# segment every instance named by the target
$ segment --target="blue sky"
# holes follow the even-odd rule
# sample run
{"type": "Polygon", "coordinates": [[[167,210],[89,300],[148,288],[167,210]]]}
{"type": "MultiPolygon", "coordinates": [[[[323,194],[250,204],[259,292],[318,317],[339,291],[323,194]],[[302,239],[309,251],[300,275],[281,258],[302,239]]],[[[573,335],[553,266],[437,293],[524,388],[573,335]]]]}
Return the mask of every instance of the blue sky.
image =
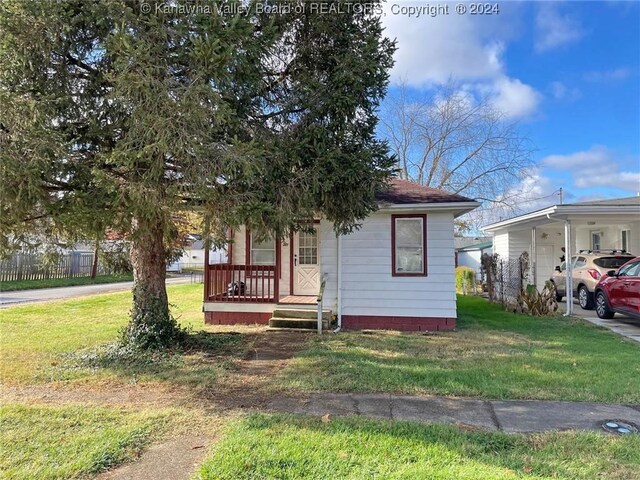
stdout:
{"type": "Polygon", "coordinates": [[[544,198],[527,204],[528,209],[556,202],[556,197],[546,197],[560,187],[564,187],[566,201],[631,196],[640,191],[640,1],[498,2],[500,13],[488,16],[457,15],[453,3],[449,3],[449,15],[415,17],[392,6],[448,5],[446,2],[411,2],[388,0],[383,21],[389,37],[397,37],[396,64],[392,73],[392,86],[403,80],[415,91],[437,87],[451,78],[478,92],[488,95],[514,120],[519,122],[524,133],[532,139],[537,149],[535,159],[538,165],[518,187],[528,191],[529,199],[544,198]]]}

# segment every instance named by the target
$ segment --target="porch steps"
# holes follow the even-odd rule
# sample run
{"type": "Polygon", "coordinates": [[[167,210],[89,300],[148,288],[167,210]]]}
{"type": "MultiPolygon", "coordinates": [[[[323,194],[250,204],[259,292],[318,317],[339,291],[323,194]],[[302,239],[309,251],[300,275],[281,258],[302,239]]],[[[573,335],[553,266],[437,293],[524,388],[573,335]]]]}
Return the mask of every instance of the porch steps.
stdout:
{"type": "MultiPolygon", "coordinates": [[[[278,306],[274,311],[269,323],[269,327],[276,328],[299,329],[306,329],[313,330],[317,329],[317,312],[316,308],[300,308],[299,306],[291,307],[286,307],[278,306]]],[[[328,309],[323,309],[323,329],[329,329],[332,315],[332,311],[328,309]]]]}

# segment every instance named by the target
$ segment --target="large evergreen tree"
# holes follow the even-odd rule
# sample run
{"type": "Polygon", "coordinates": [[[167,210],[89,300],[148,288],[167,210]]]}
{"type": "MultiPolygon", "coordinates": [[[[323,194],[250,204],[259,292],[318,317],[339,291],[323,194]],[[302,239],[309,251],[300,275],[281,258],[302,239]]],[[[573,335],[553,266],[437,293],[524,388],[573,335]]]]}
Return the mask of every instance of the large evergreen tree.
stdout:
{"type": "Polygon", "coordinates": [[[385,145],[375,139],[376,109],[386,89],[394,46],[384,35],[375,8],[324,1],[322,12],[302,2],[276,1],[264,2],[212,1],[159,3],[119,0],[88,2],[83,0],[45,1],[4,0],[0,7],[0,226],[5,249],[41,225],[70,236],[83,232],[93,236],[107,228],[128,235],[135,280],[131,330],[148,344],[167,345],[175,328],[170,320],[165,287],[166,246],[175,234],[174,212],[196,207],[203,214],[213,238],[221,239],[226,228],[246,223],[256,229],[282,235],[317,212],[335,223],[337,231],[349,231],[375,207],[374,192],[384,184],[392,165],[385,145]],[[265,12],[265,3],[279,11],[265,12]]]}

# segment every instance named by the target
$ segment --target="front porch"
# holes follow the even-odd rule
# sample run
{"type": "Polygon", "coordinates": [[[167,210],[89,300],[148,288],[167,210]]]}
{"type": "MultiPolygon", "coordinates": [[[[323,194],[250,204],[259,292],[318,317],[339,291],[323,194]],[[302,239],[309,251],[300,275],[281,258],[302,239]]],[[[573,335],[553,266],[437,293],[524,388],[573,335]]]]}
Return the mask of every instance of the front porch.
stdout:
{"type": "Polygon", "coordinates": [[[267,324],[271,327],[317,329],[320,316],[323,330],[329,328],[333,311],[323,308],[321,288],[317,295],[304,295],[280,294],[282,281],[279,262],[274,265],[246,265],[218,264],[206,265],[204,274],[205,294],[204,302],[205,324],[267,324]]]}

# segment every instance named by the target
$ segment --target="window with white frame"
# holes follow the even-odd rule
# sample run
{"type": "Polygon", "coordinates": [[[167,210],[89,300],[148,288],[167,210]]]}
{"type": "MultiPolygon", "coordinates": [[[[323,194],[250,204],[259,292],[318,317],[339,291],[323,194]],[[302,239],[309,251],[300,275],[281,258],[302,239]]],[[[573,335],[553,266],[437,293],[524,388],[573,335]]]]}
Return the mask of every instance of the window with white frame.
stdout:
{"type": "Polygon", "coordinates": [[[600,231],[591,231],[591,250],[601,250],[601,246],[602,232],[600,231]]]}
{"type": "Polygon", "coordinates": [[[276,244],[275,239],[269,238],[259,240],[254,238],[253,233],[251,236],[251,265],[275,265],[276,252],[275,254],[276,244]]]}
{"type": "Polygon", "coordinates": [[[392,274],[395,276],[426,276],[426,215],[392,215],[392,274]]]}

